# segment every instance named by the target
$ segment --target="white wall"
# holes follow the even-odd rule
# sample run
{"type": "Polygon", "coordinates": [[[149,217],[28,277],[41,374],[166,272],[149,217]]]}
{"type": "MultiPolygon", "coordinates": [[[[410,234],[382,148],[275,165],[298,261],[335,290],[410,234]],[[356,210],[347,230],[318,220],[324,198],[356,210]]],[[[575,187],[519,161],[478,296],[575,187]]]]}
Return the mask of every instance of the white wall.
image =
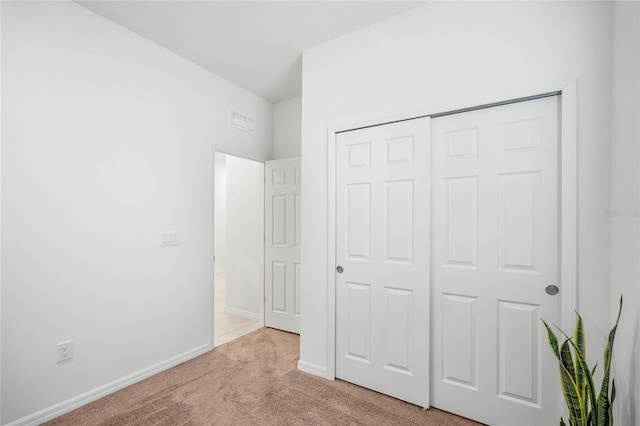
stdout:
{"type": "Polygon", "coordinates": [[[609,203],[611,51],[611,4],[602,2],[430,2],[424,6],[304,52],[303,83],[302,151],[303,188],[302,226],[305,242],[302,252],[302,284],[301,363],[321,374],[327,366],[327,127],[385,118],[455,104],[461,104],[496,93],[528,85],[576,78],[578,91],[578,230],[579,234],[578,271],[579,282],[578,308],[587,321],[590,354],[600,356],[610,319],[609,299],[609,221],[602,213],[609,203]]]}
{"type": "Polygon", "coordinates": [[[227,207],[226,203],[227,199],[226,159],[226,154],[220,153],[215,153],[215,203],[214,212],[215,216],[214,235],[215,273],[224,273],[226,270],[226,225],[227,207]]]}
{"type": "Polygon", "coordinates": [[[89,399],[100,386],[112,384],[176,357],[191,356],[209,348],[212,304],[210,276],[209,156],[212,144],[227,152],[237,152],[256,159],[270,158],[272,149],[272,104],[255,96],[71,2],[2,2],[2,371],[2,421],[3,425],[41,410],[44,417],[49,407],[89,391],[89,399]],[[226,125],[230,105],[257,118],[264,133],[255,136],[226,125]],[[75,359],[64,365],[56,364],[56,343],[69,339],[75,341],[75,359]],[[182,232],[181,247],[159,248],[158,233],[165,230],[182,232]]]}
{"type": "Polygon", "coordinates": [[[227,257],[226,268],[227,290],[227,311],[257,319],[261,318],[264,281],[264,164],[228,155],[226,159],[227,189],[227,257]]]}
{"type": "Polygon", "coordinates": [[[614,419],[622,425],[640,425],[640,330],[639,306],[640,268],[640,249],[639,245],[640,223],[640,175],[639,171],[640,157],[640,4],[636,2],[615,2],[613,19],[613,63],[612,86],[611,189],[607,214],[610,226],[611,309],[612,321],[617,313],[620,294],[624,295],[623,313],[617,334],[614,349],[613,373],[619,395],[614,419]]]}
{"type": "Polygon", "coordinates": [[[301,96],[289,99],[273,104],[273,121],[274,143],[274,159],[279,159],[300,156],[301,150],[302,101],[301,96]]]}

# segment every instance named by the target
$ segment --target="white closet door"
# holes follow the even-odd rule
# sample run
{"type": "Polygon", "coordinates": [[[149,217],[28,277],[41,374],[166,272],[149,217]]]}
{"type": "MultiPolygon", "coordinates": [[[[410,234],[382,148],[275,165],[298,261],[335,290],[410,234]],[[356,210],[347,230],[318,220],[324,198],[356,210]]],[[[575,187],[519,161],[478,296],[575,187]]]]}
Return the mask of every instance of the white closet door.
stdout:
{"type": "Polygon", "coordinates": [[[545,292],[546,285],[559,285],[559,189],[558,166],[559,134],[559,96],[452,115],[433,119],[433,293],[432,406],[492,425],[549,425],[558,423],[562,398],[559,392],[557,365],[548,347],[541,319],[558,325],[561,294],[553,297],[545,292]]]}
{"type": "Polygon", "coordinates": [[[424,407],[429,406],[429,186],[430,118],[424,118],[341,133],[337,136],[336,181],[337,264],[339,268],[336,277],[336,377],[424,407]]]}
{"type": "Polygon", "coordinates": [[[265,312],[265,326],[300,334],[300,258],[301,246],[300,223],[301,194],[300,190],[301,166],[300,157],[265,162],[265,312]]]}

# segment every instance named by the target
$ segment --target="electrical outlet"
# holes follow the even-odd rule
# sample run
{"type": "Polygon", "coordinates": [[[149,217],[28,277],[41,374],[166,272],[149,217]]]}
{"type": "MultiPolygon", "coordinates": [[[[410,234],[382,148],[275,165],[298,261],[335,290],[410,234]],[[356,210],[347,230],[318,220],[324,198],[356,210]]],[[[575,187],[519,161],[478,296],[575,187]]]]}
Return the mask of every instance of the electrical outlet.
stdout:
{"type": "Polygon", "coordinates": [[[73,340],[62,342],[57,344],[57,362],[59,363],[71,360],[73,357],[73,340]]]}

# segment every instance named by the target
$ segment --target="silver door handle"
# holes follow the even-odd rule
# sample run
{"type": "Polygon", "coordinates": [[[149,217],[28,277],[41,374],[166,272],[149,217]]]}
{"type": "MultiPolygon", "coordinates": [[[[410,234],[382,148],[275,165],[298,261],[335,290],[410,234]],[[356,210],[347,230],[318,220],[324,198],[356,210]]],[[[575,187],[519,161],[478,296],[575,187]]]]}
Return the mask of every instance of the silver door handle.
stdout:
{"type": "Polygon", "coordinates": [[[343,270],[344,270],[342,266],[337,266],[336,271],[341,274],[342,272],[343,274],[343,270]]]}
{"type": "Polygon", "coordinates": [[[546,285],[545,292],[548,294],[554,296],[552,295],[556,295],[559,293],[559,289],[558,286],[554,285],[548,285],[547,287],[546,285]]]}

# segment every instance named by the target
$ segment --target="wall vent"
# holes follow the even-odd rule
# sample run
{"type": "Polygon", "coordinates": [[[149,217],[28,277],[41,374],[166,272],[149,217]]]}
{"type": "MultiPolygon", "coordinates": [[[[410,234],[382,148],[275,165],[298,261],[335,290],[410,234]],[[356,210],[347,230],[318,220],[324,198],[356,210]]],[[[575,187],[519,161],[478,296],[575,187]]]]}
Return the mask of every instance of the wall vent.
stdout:
{"type": "Polygon", "coordinates": [[[241,129],[254,134],[256,133],[256,119],[252,117],[246,115],[234,110],[230,110],[230,126],[241,129]]]}

